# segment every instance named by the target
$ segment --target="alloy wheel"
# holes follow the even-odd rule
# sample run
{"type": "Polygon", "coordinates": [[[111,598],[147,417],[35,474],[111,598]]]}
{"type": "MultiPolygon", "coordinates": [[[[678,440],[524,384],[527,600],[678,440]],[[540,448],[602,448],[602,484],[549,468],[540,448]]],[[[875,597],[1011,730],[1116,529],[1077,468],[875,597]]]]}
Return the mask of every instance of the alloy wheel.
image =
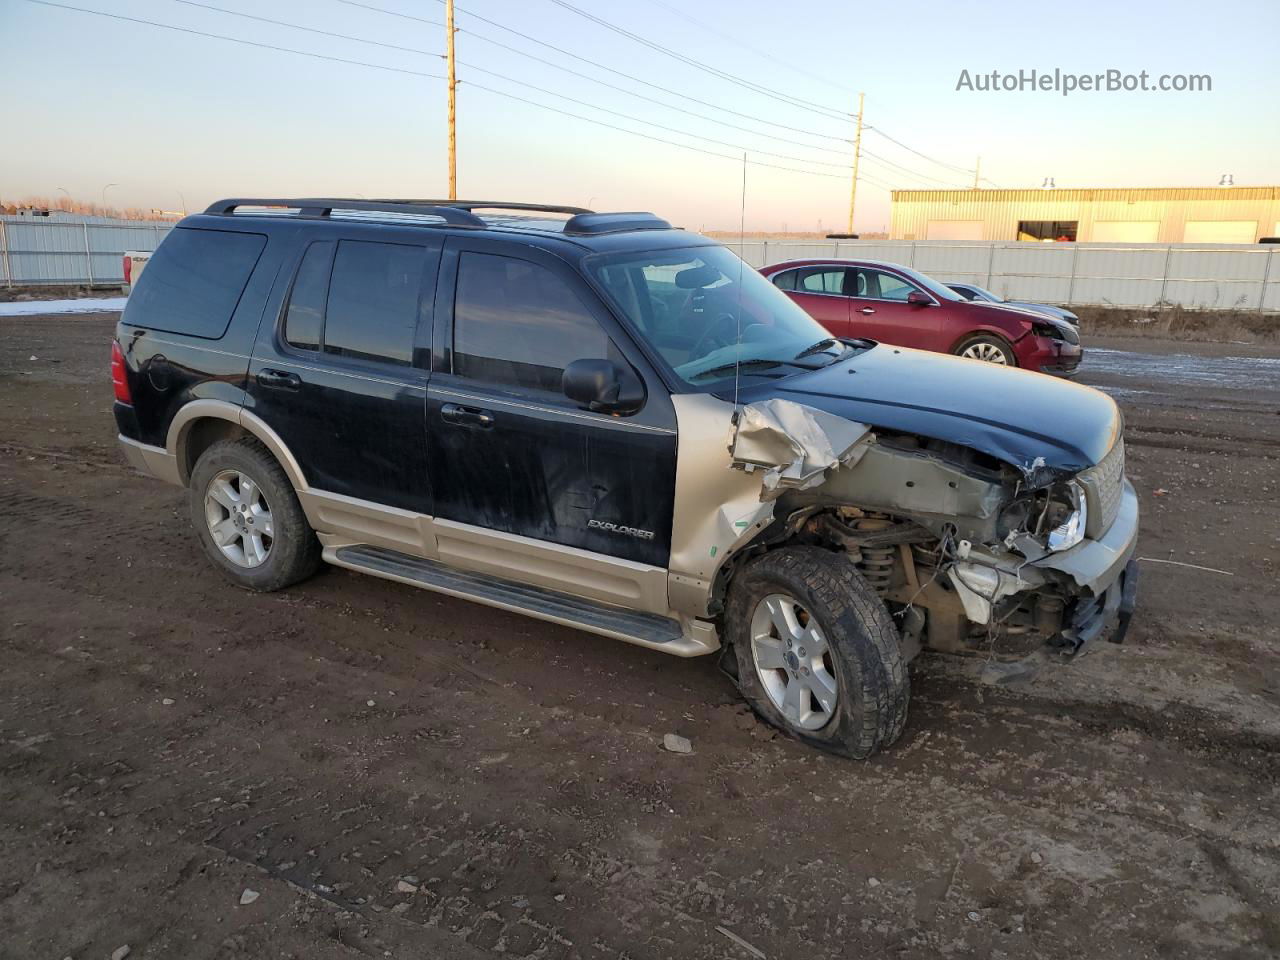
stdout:
{"type": "Polygon", "coordinates": [[[1007,365],[1007,359],[1004,350],[996,344],[988,341],[978,341],[968,345],[961,353],[962,357],[1003,365],[1007,365]]]}
{"type": "Polygon", "coordinates": [[[235,565],[245,568],[256,568],[267,560],[273,541],[273,523],[270,507],[259,486],[247,475],[237,470],[226,470],[215,475],[208,485],[205,495],[205,516],[212,539],[223,554],[235,565]]]}
{"type": "Polygon", "coordinates": [[[758,602],[752,617],[750,629],[752,657],[758,679],[772,703],[790,724],[801,729],[816,730],[823,727],[832,719],[838,702],[839,690],[830,647],[817,622],[797,600],[787,594],[770,594],[758,602]]]}

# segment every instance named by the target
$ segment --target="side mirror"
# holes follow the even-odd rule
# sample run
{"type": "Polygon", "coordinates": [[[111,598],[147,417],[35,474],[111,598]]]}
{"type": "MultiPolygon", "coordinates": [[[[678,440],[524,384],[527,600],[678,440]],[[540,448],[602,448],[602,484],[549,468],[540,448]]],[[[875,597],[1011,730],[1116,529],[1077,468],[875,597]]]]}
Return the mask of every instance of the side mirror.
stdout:
{"type": "Polygon", "coordinates": [[[562,375],[562,391],[569,399],[594,412],[625,415],[637,412],[643,405],[645,397],[643,385],[633,371],[628,368],[621,368],[611,361],[603,359],[578,359],[567,365],[562,375]]]}
{"type": "Polygon", "coordinates": [[[908,295],[906,299],[906,303],[912,306],[928,306],[934,304],[930,297],[921,291],[917,290],[913,290],[908,295]]]}

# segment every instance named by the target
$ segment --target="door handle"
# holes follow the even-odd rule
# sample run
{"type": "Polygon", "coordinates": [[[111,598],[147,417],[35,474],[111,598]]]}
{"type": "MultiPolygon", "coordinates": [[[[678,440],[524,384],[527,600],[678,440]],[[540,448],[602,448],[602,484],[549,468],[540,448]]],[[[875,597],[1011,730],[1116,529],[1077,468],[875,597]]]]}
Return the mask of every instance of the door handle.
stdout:
{"type": "Polygon", "coordinates": [[[483,429],[488,429],[492,427],[495,421],[494,414],[490,411],[477,408],[467,407],[452,403],[445,403],[441,409],[441,415],[444,420],[451,423],[467,426],[474,426],[483,429]]]}
{"type": "Polygon", "coordinates": [[[865,307],[858,311],[864,315],[870,315],[875,313],[875,308],[865,307]]]}
{"type": "Polygon", "coordinates": [[[278,389],[295,390],[299,389],[302,383],[301,378],[296,374],[268,368],[264,368],[257,373],[256,378],[257,383],[264,387],[278,389]]]}

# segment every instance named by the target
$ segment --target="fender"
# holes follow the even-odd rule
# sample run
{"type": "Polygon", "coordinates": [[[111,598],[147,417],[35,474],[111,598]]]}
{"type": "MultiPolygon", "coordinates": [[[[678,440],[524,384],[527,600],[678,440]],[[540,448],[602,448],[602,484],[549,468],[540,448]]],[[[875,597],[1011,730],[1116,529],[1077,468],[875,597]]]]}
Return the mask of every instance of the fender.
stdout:
{"type": "Polygon", "coordinates": [[[239,426],[254,436],[267,447],[284,469],[297,492],[308,492],[309,485],[298,461],[278,434],[261,418],[239,406],[223,400],[197,399],[183,406],[175,415],[169,427],[165,450],[177,460],[180,483],[186,485],[189,481],[189,472],[186,467],[185,447],[192,427],[200,420],[210,418],[224,420],[239,426]]]}

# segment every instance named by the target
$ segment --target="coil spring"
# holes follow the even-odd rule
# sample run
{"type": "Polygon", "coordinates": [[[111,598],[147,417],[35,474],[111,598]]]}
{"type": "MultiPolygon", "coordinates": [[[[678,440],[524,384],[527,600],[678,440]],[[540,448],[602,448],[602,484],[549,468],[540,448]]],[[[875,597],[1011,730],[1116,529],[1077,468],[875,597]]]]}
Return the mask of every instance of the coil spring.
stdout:
{"type": "MultiPolygon", "coordinates": [[[[874,547],[862,546],[860,550],[861,558],[857,565],[861,574],[878,594],[884,596],[890,588],[895,560],[895,546],[874,547]]],[[[858,531],[866,533],[885,530],[893,527],[893,522],[887,518],[871,516],[858,519],[854,525],[858,531]]]]}

